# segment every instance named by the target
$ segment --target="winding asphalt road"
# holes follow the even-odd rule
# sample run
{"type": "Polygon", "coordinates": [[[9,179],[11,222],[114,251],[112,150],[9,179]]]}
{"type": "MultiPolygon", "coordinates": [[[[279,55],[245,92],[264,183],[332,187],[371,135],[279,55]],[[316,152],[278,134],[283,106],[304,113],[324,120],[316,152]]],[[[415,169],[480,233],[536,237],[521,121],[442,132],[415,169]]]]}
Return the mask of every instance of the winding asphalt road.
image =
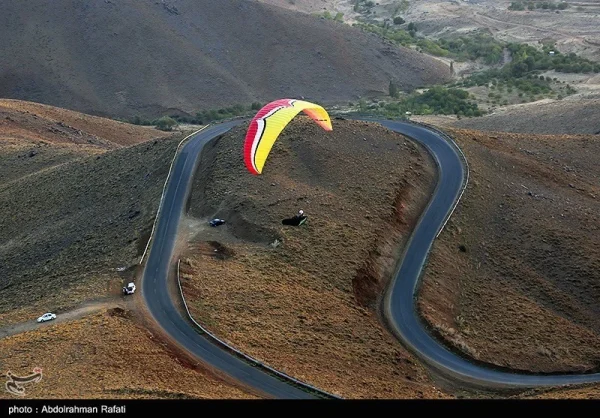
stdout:
{"type": "Polygon", "coordinates": [[[221,347],[208,337],[202,334],[180,314],[169,294],[168,280],[175,264],[174,255],[174,247],[179,225],[197,166],[201,150],[208,141],[228,131],[242,121],[233,121],[210,127],[193,136],[182,147],[173,164],[158,217],[142,280],[142,293],[149,311],[160,326],[176,341],[184,348],[205,362],[243,384],[260,392],[266,397],[300,399],[309,399],[318,397],[248,363],[229,351],[221,347]]]}
{"type": "MultiPolygon", "coordinates": [[[[407,246],[402,262],[386,296],[384,310],[390,326],[401,341],[420,358],[440,374],[466,383],[490,387],[524,387],[549,386],[600,381],[600,375],[525,375],[499,371],[477,365],[451,352],[428,334],[416,311],[415,299],[421,275],[431,247],[436,237],[455,207],[464,187],[465,169],[458,148],[434,130],[405,122],[376,120],[367,118],[356,118],[380,123],[389,129],[403,134],[424,145],[431,153],[438,165],[438,185],[407,246]]],[[[180,218],[183,212],[197,165],[199,153],[207,142],[245,121],[239,120],[212,126],[193,136],[182,148],[174,162],[157,221],[152,245],[146,263],[142,285],[142,294],[151,313],[160,326],[183,347],[199,358],[247,386],[254,388],[269,397],[309,399],[328,396],[324,393],[308,393],[300,386],[278,378],[262,369],[253,366],[213,342],[179,314],[168,290],[168,278],[174,264],[173,253],[180,218]]]]}
{"type": "Polygon", "coordinates": [[[402,262],[386,295],[384,310],[390,326],[402,342],[422,360],[442,375],[467,384],[488,388],[530,388],[544,386],[600,382],[600,374],[541,375],[512,373],[490,368],[473,363],[450,351],[430,335],[418,314],[415,301],[421,276],[432,244],[451,213],[464,188],[465,171],[458,147],[444,138],[438,133],[425,127],[396,121],[376,121],[389,129],[405,135],[420,143],[428,149],[438,165],[438,182],[436,190],[412,235],[404,254],[402,262]]]}

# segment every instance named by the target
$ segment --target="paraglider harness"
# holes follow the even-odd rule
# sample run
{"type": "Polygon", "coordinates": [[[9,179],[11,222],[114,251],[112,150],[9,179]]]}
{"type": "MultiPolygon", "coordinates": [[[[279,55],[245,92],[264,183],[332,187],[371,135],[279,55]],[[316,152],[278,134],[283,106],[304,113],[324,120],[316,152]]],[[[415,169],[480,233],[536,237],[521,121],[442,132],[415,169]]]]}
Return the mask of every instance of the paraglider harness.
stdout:
{"type": "Polygon", "coordinates": [[[301,214],[303,215],[297,214],[291,218],[283,219],[282,222],[283,225],[299,226],[304,224],[305,223],[307,219],[307,215],[301,214]]]}

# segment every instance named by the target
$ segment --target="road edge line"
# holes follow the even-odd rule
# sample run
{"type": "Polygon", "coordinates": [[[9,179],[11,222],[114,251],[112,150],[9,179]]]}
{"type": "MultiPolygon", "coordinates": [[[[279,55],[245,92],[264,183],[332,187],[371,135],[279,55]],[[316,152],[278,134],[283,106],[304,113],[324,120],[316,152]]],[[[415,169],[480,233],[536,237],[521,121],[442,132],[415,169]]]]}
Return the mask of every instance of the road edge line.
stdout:
{"type": "Polygon", "coordinates": [[[164,198],[167,185],[171,176],[172,168],[175,161],[179,153],[179,151],[183,143],[193,136],[197,134],[207,128],[211,124],[208,124],[203,127],[195,131],[184,138],[180,141],[177,147],[170,165],[168,173],[164,183],[159,205],[154,218],[153,226],[144,251],[137,265],[141,265],[149,248],[155,229],[158,218],[163,205],[164,198]]]}

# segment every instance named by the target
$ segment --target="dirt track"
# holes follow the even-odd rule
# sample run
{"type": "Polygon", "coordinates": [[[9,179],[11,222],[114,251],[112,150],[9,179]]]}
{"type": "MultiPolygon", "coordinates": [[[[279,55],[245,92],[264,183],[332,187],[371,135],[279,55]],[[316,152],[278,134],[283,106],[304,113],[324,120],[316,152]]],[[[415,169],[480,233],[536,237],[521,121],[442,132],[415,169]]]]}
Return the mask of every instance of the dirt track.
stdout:
{"type": "Polygon", "coordinates": [[[123,308],[127,305],[127,301],[123,300],[113,299],[114,300],[95,301],[89,301],[76,308],[62,312],[53,312],[57,315],[56,319],[47,322],[39,323],[34,319],[24,322],[16,323],[0,328],[0,339],[10,336],[42,328],[75,320],[99,311],[117,307],[123,308]]]}

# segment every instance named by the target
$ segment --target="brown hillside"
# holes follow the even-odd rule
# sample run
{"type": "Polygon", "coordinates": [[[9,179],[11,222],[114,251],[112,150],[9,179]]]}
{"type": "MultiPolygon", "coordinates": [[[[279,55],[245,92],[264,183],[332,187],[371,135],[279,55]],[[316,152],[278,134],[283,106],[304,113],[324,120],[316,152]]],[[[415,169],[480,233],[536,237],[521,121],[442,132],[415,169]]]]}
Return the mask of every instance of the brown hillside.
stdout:
{"type": "Polygon", "coordinates": [[[165,137],[171,134],[156,129],[128,124],[45,105],[24,101],[0,99],[0,190],[11,182],[22,177],[43,171],[81,157],[100,154],[112,149],[120,148],[152,139],[165,137]]]}
{"type": "MultiPolygon", "coordinates": [[[[9,371],[18,376],[28,376],[36,366],[42,368],[42,381],[25,385],[25,399],[185,399],[189,398],[218,399],[250,399],[254,397],[223,383],[205,370],[176,358],[175,354],[157,340],[155,335],[135,321],[132,312],[116,307],[73,322],[58,324],[47,323],[42,329],[0,339],[0,377],[5,381],[5,373],[9,371]]],[[[20,399],[5,391],[4,386],[0,392],[0,399],[20,399]]]]}
{"type": "Polygon", "coordinates": [[[269,100],[289,96],[329,102],[353,100],[373,92],[387,94],[390,79],[395,78],[403,90],[447,80],[450,75],[448,67],[438,61],[411,50],[388,45],[373,35],[363,33],[346,25],[246,0],[171,0],[159,2],[144,2],[131,0],[87,2],[59,0],[51,2],[6,2],[0,15],[0,35],[3,51],[0,57],[0,97],[15,98],[49,104],[97,115],[126,116],[198,111],[230,104],[269,100]]]}
{"type": "Polygon", "coordinates": [[[38,142],[43,143],[89,145],[104,149],[112,149],[135,144],[151,139],[168,136],[169,134],[153,128],[134,125],[89,115],[43,104],[18,100],[0,99],[0,140],[13,140],[38,142]]]}
{"type": "Polygon", "coordinates": [[[193,314],[202,323],[233,345],[274,367],[319,387],[347,398],[430,398],[447,397],[437,390],[424,369],[381,325],[377,311],[378,298],[394,267],[394,262],[427,200],[435,181],[435,168],[427,153],[400,135],[369,123],[334,120],[334,132],[326,133],[312,122],[299,117],[286,128],[274,147],[261,177],[246,172],[241,155],[242,127],[224,136],[203,158],[204,163],[194,183],[190,212],[197,220],[188,222],[197,235],[188,253],[183,256],[183,286],[193,314]],[[309,215],[308,223],[299,228],[282,226],[281,220],[296,213],[301,208],[309,215]],[[217,228],[205,227],[204,221],[214,216],[225,218],[226,224],[217,228]],[[275,248],[269,246],[276,238],[282,243],[275,248]]]}
{"type": "Polygon", "coordinates": [[[436,243],[427,268],[420,298],[420,309],[425,317],[448,343],[478,360],[509,368],[540,372],[579,372],[600,370],[600,215],[600,170],[596,160],[600,150],[600,142],[596,136],[540,136],[447,129],[458,141],[465,153],[471,169],[471,180],[460,205],[436,243]]]}
{"type": "Polygon", "coordinates": [[[550,103],[522,105],[514,108],[509,108],[491,115],[475,118],[462,119],[452,124],[458,128],[475,129],[485,131],[494,131],[518,133],[549,134],[600,134],[600,98],[578,98],[578,100],[563,100],[550,103]]]}
{"type": "Polygon", "coordinates": [[[0,302],[0,324],[24,321],[47,311],[60,311],[88,299],[119,293],[122,279],[115,268],[136,265],[144,249],[152,226],[170,164],[182,135],[176,134],[170,137],[149,141],[129,147],[86,155],[74,145],[67,149],[64,144],[46,144],[34,149],[40,152],[32,156],[23,150],[1,155],[0,162],[8,161],[12,164],[1,164],[0,178],[9,180],[0,184],[0,302]],[[22,164],[27,164],[15,178],[11,170],[22,164]]]}

